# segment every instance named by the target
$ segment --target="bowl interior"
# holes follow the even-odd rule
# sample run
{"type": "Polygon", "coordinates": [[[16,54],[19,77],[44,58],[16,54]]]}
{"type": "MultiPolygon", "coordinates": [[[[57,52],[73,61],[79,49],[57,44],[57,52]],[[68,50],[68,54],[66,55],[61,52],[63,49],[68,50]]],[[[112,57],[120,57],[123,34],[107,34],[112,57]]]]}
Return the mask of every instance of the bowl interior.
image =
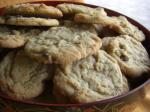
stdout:
{"type": "MultiPolygon", "coordinates": [[[[52,89],[52,81],[48,81],[46,82],[45,82],[47,86],[45,87],[45,91],[41,95],[34,99],[30,100],[22,101],[18,101],[19,102],[31,104],[34,104],[48,106],[71,106],[76,105],[74,106],[81,105],[88,105],[86,104],[60,104],[56,103],[56,102],[53,96],[51,91],[52,89]],[[51,87],[49,86],[50,84],[51,86],[51,87]]],[[[150,73],[146,73],[142,75],[142,76],[135,79],[128,78],[130,85],[130,90],[129,92],[119,96],[112,98],[100,101],[94,102],[93,103],[93,104],[100,103],[105,103],[109,102],[122,98],[131,94],[137,91],[145,85],[145,84],[150,82],[150,73]]],[[[150,56],[150,32],[144,27],[143,26],[132,19],[126,16],[131,23],[138,27],[139,29],[143,31],[146,37],[146,40],[142,43],[147,50],[147,51],[150,56]]],[[[119,13],[105,8],[105,10],[108,14],[110,16],[117,16],[121,15],[125,16],[125,15],[119,13]]],[[[40,2],[40,3],[44,3],[48,5],[52,5],[54,6],[60,3],[64,3],[63,2],[45,1],[44,2],[40,2]]],[[[1,51],[0,52],[0,59],[2,59],[5,55],[6,54],[11,50],[9,49],[5,49],[1,51]]],[[[0,97],[4,97],[3,98],[15,101],[17,101],[17,100],[13,98],[11,98],[7,96],[1,92],[0,93],[0,97]]],[[[92,7],[98,7],[96,6],[87,4],[83,4],[92,7]]],[[[3,12],[3,9],[0,9],[0,14],[4,13],[3,12]]],[[[70,3],[74,3],[72,2],[67,2],[70,3]]],[[[82,3],[77,3],[80,4],[82,3]]],[[[87,103],[90,104],[92,103],[87,103]]]]}

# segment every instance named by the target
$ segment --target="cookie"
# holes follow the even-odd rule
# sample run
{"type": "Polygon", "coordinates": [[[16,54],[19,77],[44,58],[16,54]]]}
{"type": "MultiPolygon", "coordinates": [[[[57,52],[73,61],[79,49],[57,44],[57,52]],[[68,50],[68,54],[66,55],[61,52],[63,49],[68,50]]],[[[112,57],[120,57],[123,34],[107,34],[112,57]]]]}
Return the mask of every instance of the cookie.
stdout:
{"type": "Polygon", "coordinates": [[[104,9],[100,7],[94,8],[93,8],[86,6],[82,5],[72,4],[62,3],[64,4],[58,4],[57,7],[59,9],[65,14],[75,14],[82,13],[92,15],[101,15],[106,16],[107,14],[104,10],[104,9]]]}
{"type": "Polygon", "coordinates": [[[150,62],[148,54],[146,50],[141,43],[131,37],[127,35],[120,35],[122,36],[114,37],[106,37],[102,39],[102,49],[104,49],[112,56],[118,61],[118,63],[120,66],[123,73],[130,77],[137,77],[141,75],[143,74],[141,73],[148,72],[150,69],[150,62]]]}
{"type": "Polygon", "coordinates": [[[12,25],[27,26],[58,26],[59,25],[59,21],[55,19],[47,19],[43,18],[29,17],[23,17],[19,16],[21,17],[11,16],[9,17],[7,17],[5,18],[5,22],[0,24],[3,24],[12,25]]]}
{"type": "Polygon", "coordinates": [[[34,4],[30,4],[28,3],[26,4],[21,4],[9,6],[4,9],[4,14],[7,15],[17,15],[30,16],[34,16],[45,17],[58,18],[63,16],[62,12],[58,9],[52,6],[48,6],[44,4],[36,4],[38,3],[34,4]]]}
{"type": "Polygon", "coordinates": [[[76,14],[74,18],[74,21],[80,23],[95,24],[99,24],[104,26],[110,29],[114,32],[121,35],[128,35],[139,41],[141,41],[145,40],[145,36],[142,31],[141,31],[135,26],[129,22],[126,18],[122,16],[116,17],[100,16],[96,16],[80,13],[78,14],[76,14]]]}
{"type": "Polygon", "coordinates": [[[145,36],[143,32],[142,31],[138,29],[139,28],[129,22],[126,17],[122,16],[118,16],[120,17],[112,17],[112,19],[115,19],[113,20],[119,22],[116,24],[112,24],[112,29],[116,31],[122,35],[128,35],[139,41],[140,41],[140,42],[145,40],[145,36]]]}
{"type": "Polygon", "coordinates": [[[96,35],[92,33],[91,33],[87,30],[82,29],[75,27],[69,27],[62,26],[58,27],[53,27],[51,28],[47,31],[43,32],[39,35],[34,38],[31,38],[27,43],[25,46],[25,50],[28,55],[33,58],[40,62],[46,63],[50,63],[65,64],[71,63],[94,53],[101,47],[101,39],[96,35]]]}
{"type": "Polygon", "coordinates": [[[81,13],[79,13],[75,15],[74,20],[76,22],[80,23],[95,24],[107,25],[108,24],[114,24],[112,20],[111,21],[110,17],[99,15],[95,15],[95,16],[87,14],[81,13]]]}
{"type": "Polygon", "coordinates": [[[61,97],[62,98],[66,98],[70,99],[71,102],[82,103],[97,101],[114,97],[115,96],[120,95],[128,91],[129,89],[127,80],[124,75],[123,76],[118,65],[114,58],[113,58],[104,51],[103,50],[99,50],[98,52],[91,56],[89,56],[73,64],[67,66],[64,70],[59,68],[57,68],[56,73],[53,80],[54,86],[54,95],[59,96],[60,93],[61,97]]]}
{"type": "Polygon", "coordinates": [[[51,73],[50,75],[48,71],[50,69],[52,69],[46,65],[40,64],[34,61],[25,55],[23,51],[12,51],[1,61],[0,66],[0,87],[3,92],[9,96],[15,98],[19,100],[28,99],[30,99],[36,97],[42,93],[44,88],[44,83],[43,81],[50,77],[51,73]]]}
{"type": "Polygon", "coordinates": [[[7,48],[15,48],[23,46],[28,39],[28,38],[32,38],[33,37],[41,31],[37,29],[25,29],[23,28],[18,30],[18,29],[9,28],[6,26],[0,26],[0,47],[7,48]]]}
{"type": "Polygon", "coordinates": [[[65,21],[61,21],[61,26],[70,27],[68,28],[73,27],[75,27],[77,31],[78,28],[79,32],[81,30],[86,30],[94,34],[98,35],[98,34],[94,25],[92,24],[86,24],[78,23],[68,20],[63,20],[65,21]]]}

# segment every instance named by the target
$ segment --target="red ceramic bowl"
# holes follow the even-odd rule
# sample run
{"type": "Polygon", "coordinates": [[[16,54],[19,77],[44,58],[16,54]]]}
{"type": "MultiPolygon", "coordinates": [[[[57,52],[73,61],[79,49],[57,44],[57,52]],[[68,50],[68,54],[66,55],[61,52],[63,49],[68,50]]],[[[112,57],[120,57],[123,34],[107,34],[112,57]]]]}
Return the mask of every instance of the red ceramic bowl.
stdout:
{"type": "MultiPolygon", "coordinates": [[[[32,100],[20,101],[19,101],[16,99],[11,98],[0,92],[0,111],[5,112],[49,112],[58,112],[62,111],[67,112],[83,112],[81,111],[88,112],[114,112],[114,110],[116,110],[115,112],[119,112],[119,108],[125,104],[129,102],[128,101],[144,89],[142,88],[149,83],[150,83],[150,73],[147,73],[140,77],[135,79],[129,79],[130,85],[130,91],[126,93],[119,96],[114,97],[109,99],[88,103],[78,104],[61,104],[55,103],[54,99],[49,91],[48,92],[49,88],[47,88],[46,92],[45,92],[40,96],[39,97],[32,100]],[[45,97],[45,98],[42,96],[47,96],[47,94],[52,97],[45,97]]],[[[128,20],[133,24],[143,31],[146,37],[146,39],[143,43],[149,54],[150,56],[150,32],[143,26],[134,20],[126,16],[128,20]]],[[[117,16],[121,15],[125,16],[125,15],[119,13],[111,10],[109,9],[104,8],[106,12],[107,12],[109,16],[117,16]]],[[[43,2],[37,2],[40,3],[44,3],[48,5],[52,5],[54,6],[64,2],[49,1],[45,1],[43,2]]],[[[88,4],[81,4],[83,5],[93,7],[98,7],[93,5],[88,4]]],[[[2,14],[3,9],[1,9],[0,12],[2,14]]],[[[3,55],[1,52],[0,57],[4,56],[3,55]]],[[[69,3],[74,3],[72,2],[66,2],[69,3]]],[[[77,3],[80,4],[82,3],[77,3]]]]}

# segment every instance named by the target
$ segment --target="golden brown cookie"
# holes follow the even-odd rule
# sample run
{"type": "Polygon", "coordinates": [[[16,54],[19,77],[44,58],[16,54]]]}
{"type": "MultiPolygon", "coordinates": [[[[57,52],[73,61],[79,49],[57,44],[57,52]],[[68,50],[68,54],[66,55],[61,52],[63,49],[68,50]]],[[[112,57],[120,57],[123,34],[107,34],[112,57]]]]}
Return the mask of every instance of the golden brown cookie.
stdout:
{"type": "Polygon", "coordinates": [[[4,9],[4,13],[7,15],[17,15],[30,16],[34,16],[45,17],[58,18],[63,16],[62,12],[58,9],[52,6],[48,6],[44,4],[40,4],[36,3],[37,4],[32,4],[26,3],[28,4],[20,4],[9,6],[4,9]]]}
{"type": "Polygon", "coordinates": [[[115,24],[111,24],[112,30],[114,30],[121,34],[122,35],[128,35],[139,41],[140,41],[140,42],[145,40],[145,36],[143,32],[142,31],[138,29],[139,28],[129,22],[126,17],[122,16],[118,16],[120,17],[112,17],[112,20],[117,22],[115,24]]]}
{"type": "Polygon", "coordinates": [[[53,80],[54,84],[54,95],[59,99],[61,95],[61,99],[58,100],[60,100],[64,99],[66,101],[68,100],[72,102],[81,103],[85,103],[90,102],[97,101],[114,97],[115,96],[120,95],[128,91],[129,89],[127,80],[124,75],[123,76],[118,65],[114,58],[107,54],[105,51],[99,50],[98,52],[91,56],[86,57],[86,58],[69,65],[64,68],[64,70],[59,68],[57,70],[53,80]]]}
{"type": "Polygon", "coordinates": [[[18,29],[10,28],[7,26],[0,26],[0,47],[7,48],[15,48],[20,47],[24,45],[28,39],[33,37],[41,32],[41,30],[36,29],[24,28],[18,29]]]}
{"type": "Polygon", "coordinates": [[[0,89],[6,94],[11,97],[13,97],[20,100],[26,99],[30,99],[36,97],[42,93],[44,88],[44,84],[43,81],[50,77],[51,77],[52,74],[48,74],[50,73],[48,72],[51,68],[50,67],[46,65],[40,64],[34,61],[27,56],[25,55],[23,51],[13,51],[9,53],[8,54],[1,62],[0,65],[0,89]]]}
{"type": "Polygon", "coordinates": [[[137,77],[141,75],[143,74],[141,73],[148,72],[150,69],[150,60],[148,54],[146,50],[142,44],[136,40],[132,39],[134,38],[127,35],[120,35],[122,36],[112,37],[106,37],[102,39],[102,49],[104,49],[112,56],[117,60],[119,65],[120,65],[122,72],[126,74],[127,76],[132,77],[137,77]]]}
{"type": "Polygon", "coordinates": [[[6,17],[0,17],[1,18],[5,19],[3,20],[5,21],[0,23],[1,24],[11,25],[22,26],[58,26],[59,25],[59,21],[55,19],[49,19],[43,18],[29,17],[25,17],[17,16],[19,17],[13,16],[8,16],[6,17]]]}
{"type": "Polygon", "coordinates": [[[25,47],[25,50],[28,55],[33,58],[40,62],[46,63],[50,63],[65,64],[71,63],[94,53],[101,47],[101,39],[96,35],[90,32],[86,29],[81,29],[77,27],[69,27],[62,26],[58,27],[53,27],[51,28],[47,31],[43,32],[39,35],[34,38],[30,38],[25,47]]]}
{"type": "Polygon", "coordinates": [[[88,7],[88,6],[73,4],[64,3],[62,4],[58,4],[57,7],[59,9],[65,14],[70,14],[68,15],[75,14],[82,13],[90,15],[96,15],[94,16],[98,15],[101,15],[106,16],[107,14],[104,10],[104,9],[100,7],[94,8],[88,7]]]}
{"type": "Polygon", "coordinates": [[[74,20],[74,21],[79,23],[94,24],[101,24],[102,25],[113,24],[113,22],[110,18],[110,17],[105,16],[101,15],[92,15],[80,13],[79,13],[75,15],[74,20]]]}

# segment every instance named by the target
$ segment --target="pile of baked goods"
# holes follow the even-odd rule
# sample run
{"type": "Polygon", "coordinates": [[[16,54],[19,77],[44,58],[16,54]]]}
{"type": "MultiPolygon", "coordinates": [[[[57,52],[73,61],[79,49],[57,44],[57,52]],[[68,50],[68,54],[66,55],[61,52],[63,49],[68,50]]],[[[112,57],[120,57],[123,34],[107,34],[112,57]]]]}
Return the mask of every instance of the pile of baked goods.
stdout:
{"type": "Polygon", "coordinates": [[[6,54],[0,63],[0,87],[1,91],[11,97],[21,100],[31,99],[39,96],[43,92],[45,84],[44,81],[49,80],[53,82],[53,88],[49,88],[58,102],[70,103],[68,102],[76,103],[83,103],[96,101],[111,98],[125,93],[130,90],[127,77],[132,77],[132,78],[140,76],[145,72],[149,71],[150,62],[148,54],[146,50],[141,43],[145,38],[143,32],[133,25],[123,16],[115,17],[109,17],[102,7],[92,8],[87,6],[67,3],[59,4],[56,7],[43,4],[31,4],[21,4],[10,6],[5,8],[3,14],[0,18],[0,45],[2,50],[11,49],[11,51],[6,54]]]}

